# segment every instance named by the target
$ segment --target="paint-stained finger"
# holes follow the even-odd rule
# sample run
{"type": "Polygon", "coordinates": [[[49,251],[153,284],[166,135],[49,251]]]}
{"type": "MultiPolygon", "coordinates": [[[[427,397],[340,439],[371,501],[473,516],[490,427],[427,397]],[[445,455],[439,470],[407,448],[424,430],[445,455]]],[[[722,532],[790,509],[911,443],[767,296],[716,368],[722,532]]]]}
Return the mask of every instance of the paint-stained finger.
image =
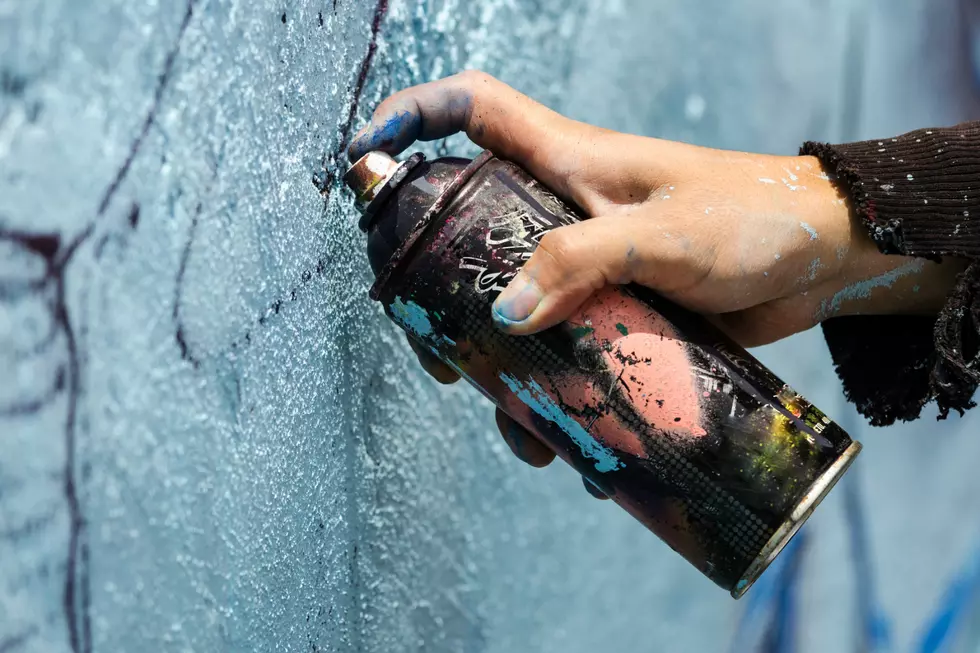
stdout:
{"type": "Polygon", "coordinates": [[[586,489],[590,495],[597,499],[603,500],[607,500],[610,498],[586,477],[582,477],[583,483],[586,489]]]}
{"type": "Polygon", "coordinates": [[[555,453],[498,408],[495,416],[498,429],[517,458],[534,467],[544,467],[551,463],[556,457],[555,453]]]}
{"type": "Polygon", "coordinates": [[[375,111],[370,123],[356,134],[349,148],[349,158],[354,161],[373,149],[397,155],[417,140],[432,141],[463,131],[475,143],[521,165],[540,181],[559,193],[567,191],[568,176],[556,163],[566,166],[589,151],[601,130],[566,118],[487,74],[476,71],[466,71],[443,79],[405,89],[386,99],[375,111]]]}
{"type": "Polygon", "coordinates": [[[418,359],[420,364],[427,373],[440,383],[445,384],[452,384],[459,380],[459,375],[443,363],[434,355],[425,349],[409,337],[408,342],[418,359]]]}

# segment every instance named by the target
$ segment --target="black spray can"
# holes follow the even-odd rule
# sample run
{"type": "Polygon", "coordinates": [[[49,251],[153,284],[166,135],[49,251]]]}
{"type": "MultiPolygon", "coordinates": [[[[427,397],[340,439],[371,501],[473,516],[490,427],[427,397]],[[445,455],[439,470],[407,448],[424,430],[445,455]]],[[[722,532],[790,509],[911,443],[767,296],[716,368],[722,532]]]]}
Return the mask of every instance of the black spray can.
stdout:
{"type": "Polygon", "coordinates": [[[682,308],[637,284],[600,290],[568,321],[534,336],[509,336],[493,327],[490,306],[549,230],[583,219],[581,213],[565,204],[519,167],[485,152],[472,161],[447,157],[428,162],[418,153],[401,162],[373,151],[354,164],[344,179],[357,195],[371,263],[377,278],[370,294],[417,343],[432,352],[716,583],[740,597],[786,544],[860,451],[860,444],[699,315],[682,308]]]}

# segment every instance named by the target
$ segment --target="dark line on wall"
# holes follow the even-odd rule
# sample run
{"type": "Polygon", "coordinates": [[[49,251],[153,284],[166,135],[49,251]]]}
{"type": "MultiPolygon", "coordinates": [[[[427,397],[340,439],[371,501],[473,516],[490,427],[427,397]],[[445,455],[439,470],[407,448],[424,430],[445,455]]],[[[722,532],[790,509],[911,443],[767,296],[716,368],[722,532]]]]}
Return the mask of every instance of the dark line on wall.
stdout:
{"type": "Polygon", "coordinates": [[[87,610],[78,609],[78,602],[87,607],[90,591],[87,566],[79,563],[85,524],[78,496],[76,476],[76,419],[80,386],[78,354],[74,331],[67,314],[64,279],[60,270],[56,282],[56,298],[55,311],[57,321],[61,324],[66,340],[68,352],[68,405],[65,428],[66,458],[64,477],[64,491],[68,506],[70,533],[65,586],[63,598],[65,614],[68,622],[70,643],[73,653],[91,652],[90,629],[90,617],[87,610]]]}
{"type": "Polygon", "coordinates": [[[131,143],[129,151],[125,159],[107,188],[98,207],[97,215],[102,217],[129,171],[134,160],[142,147],[151,126],[154,122],[162,102],[164,92],[169,83],[173,69],[180,46],[193,14],[193,8],[197,0],[188,0],[183,18],[180,24],[175,42],[167,53],[162,70],[158,77],[151,106],[145,117],[140,131],[135,140],[131,143]]]}
{"type": "MultiPolygon", "coordinates": [[[[74,329],[68,314],[65,284],[65,269],[81,245],[94,233],[96,223],[107,211],[142,147],[161,106],[165,89],[169,85],[180,46],[191,20],[196,0],[188,0],[175,42],[167,53],[162,70],[159,75],[151,104],[137,136],[132,142],[126,157],[105,189],[93,220],[66,246],[62,247],[60,234],[26,232],[17,230],[0,229],[0,239],[15,243],[41,257],[47,263],[43,283],[32,285],[32,291],[41,292],[54,285],[54,301],[51,310],[55,325],[65,334],[68,362],[63,380],[57,385],[67,384],[68,399],[64,431],[66,458],[63,474],[63,488],[69,516],[69,538],[66,567],[66,577],[62,599],[70,646],[73,653],[92,653],[92,639],[90,609],[91,597],[89,574],[90,553],[85,531],[86,523],[79,497],[79,474],[77,468],[77,419],[81,385],[79,353],[74,329]]],[[[0,642],[0,653],[6,653],[37,633],[30,632],[0,642]]],[[[131,208],[127,218],[131,227],[136,228],[139,218],[138,208],[131,208]]],[[[42,403],[21,407],[35,412],[42,407],[42,403]]]]}
{"type": "Polygon", "coordinates": [[[314,280],[323,277],[327,271],[326,260],[321,258],[317,260],[315,267],[306,269],[302,274],[299,282],[293,285],[286,294],[270,303],[260,316],[253,320],[253,326],[246,330],[243,335],[229,343],[232,349],[244,348],[251,344],[251,329],[257,326],[265,326],[270,317],[279,314],[284,304],[296,301],[301,290],[314,280]]]}
{"type": "Polygon", "coordinates": [[[336,164],[341,161],[345,160],[344,154],[353,135],[351,131],[354,123],[366,83],[378,46],[378,39],[383,20],[387,13],[390,0],[378,0],[373,15],[371,27],[371,34],[366,52],[361,62],[346,117],[340,128],[341,137],[337,146],[328,157],[325,153],[322,162],[322,174],[318,177],[314,177],[313,183],[319,189],[325,200],[329,198],[330,191],[337,176],[336,164]]]}
{"type": "Polygon", "coordinates": [[[65,334],[68,357],[67,365],[60,368],[52,391],[45,395],[41,401],[7,408],[3,414],[31,414],[39,411],[62,391],[67,390],[67,407],[64,431],[66,461],[63,473],[64,490],[69,516],[69,543],[63,605],[69,632],[69,639],[73,653],[89,653],[91,649],[91,632],[88,608],[90,595],[88,582],[87,551],[83,536],[84,520],[78,498],[75,469],[77,408],[80,394],[80,366],[74,331],[68,315],[65,288],[65,268],[78,249],[94,232],[94,221],[62,248],[60,236],[51,234],[35,234],[14,230],[0,230],[0,239],[14,243],[42,258],[46,265],[44,280],[34,291],[40,293],[53,284],[54,298],[51,310],[55,328],[65,334]]]}
{"type": "Polygon", "coordinates": [[[48,262],[52,262],[60,246],[61,236],[56,233],[34,233],[13,229],[6,229],[0,228],[0,240],[13,242],[41,257],[48,262]]]}
{"type": "Polygon", "coordinates": [[[200,361],[192,352],[188,344],[180,310],[184,279],[188,262],[195,237],[203,206],[201,201],[196,206],[181,257],[174,290],[172,315],[175,326],[175,340],[180,351],[181,358],[190,363],[196,370],[200,365],[200,361]]]}
{"type": "Polygon", "coordinates": [[[66,456],[64,471],[64,492],[68,506],[70,535],[63,602],[69,629],[69,639],[74,653],[87,653],[91,652],[90,589],[88,566],[88,548],[85,539],[85,521],[78,496],[78,485],[76,471],[77,445],[77,415],[81,386],[79,355],[74,329],[68,314],[65,285],[65,269],[79,248],[94,232],[94,220],[54,257],[49,274],[55,288],[53,315],[55,321],[64,333],[68,355],[67,376],[68,401],[64,433],[66,456]]]}
{"type": "Polygon", "coordinates": [[[342,153],[346,148],[352,135],[350,131],[357,113],[364,88],[378,45],[378,38],[382,22],[388,10],[388,0],[378,0],[373,17],[371,29],[371,34],[366,54],[362,60],[347,117],[342,128],[344,135],[341,144],[340,152],[342,153]]]}
{"type": "MultiPolygon", "coordinates": [[[[73,653],[90,653],[92,648],[90,609],[89,550],[85,534],[85,519],[80,505],[76,469],[77,447],[77,414],[81,383],[78,350],[74,330],[68,316],[65,294],[64,269],[82,243],[93,233],[95,223],[107,210],[142,147],[161,106],[164,92],[170,81],[182,41],[192,18],[196,0],[188,0],[174,43],[166,55],[163,68],[159,75],[152,102],[138,135],[131,145],[126,158],[107,187],[97,210],[95,219],[64,251],[55,262],[55,315],[65,334],[68,352],[68,407],[65,430],[66,454],[64,489],[69,511],[70,535],[63,606],[68,624],[70,642],[73,653]]],[[[134,222],[131,211],[130,224],[134,222]]]]}

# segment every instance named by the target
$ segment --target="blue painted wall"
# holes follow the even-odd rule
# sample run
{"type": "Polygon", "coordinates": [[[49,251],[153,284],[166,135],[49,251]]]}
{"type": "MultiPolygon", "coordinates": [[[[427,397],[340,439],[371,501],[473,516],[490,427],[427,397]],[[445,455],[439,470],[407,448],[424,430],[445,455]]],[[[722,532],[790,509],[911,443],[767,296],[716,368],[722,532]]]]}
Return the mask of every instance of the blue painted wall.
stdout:
{"type": "MultiPolygon", "coordinates": [[[[591,500],[569,468],[532,471],[513,459],[492,429],[492,412],[474,390],[438,387],[420,373],[396,330],[365,297],[370,278],[349,196],[339,185],[343,146],[377,101],[392,90],[468,67],[482,68],[565,113],[603,126],[722,147],[789,153],[804,139],[842,140],[958,121],[976,110],[956,1],[938,0],[680,2],[668,0],[333,0],[256,3],[240,0],[178,0],[151,3],[0,0],[0,617],[0,652],[88,651],[669,651],[974,651],[980,640],[977,588],[980,416],[871,431],[844,404],[817,331],[760,351],[766,362],[865,441],[863,461],[759,586],[736,604],[615,507],[591,500]]],[[[473,152],[457,138],[427,146],[426,152],[473,152]]]]}

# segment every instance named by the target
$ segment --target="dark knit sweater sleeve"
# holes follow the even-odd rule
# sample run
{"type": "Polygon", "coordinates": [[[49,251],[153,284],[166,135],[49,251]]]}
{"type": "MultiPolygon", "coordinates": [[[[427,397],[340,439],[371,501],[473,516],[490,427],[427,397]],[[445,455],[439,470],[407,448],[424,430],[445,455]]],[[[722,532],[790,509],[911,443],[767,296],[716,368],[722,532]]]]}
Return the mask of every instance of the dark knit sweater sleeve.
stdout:
{"type": "Polygon", "coordinates": [[[801,149],[801,154],[818,156],[829,173],[835,173],[840,187],[850,195],[851,205],[882,252],[938,260],[944,257],[959,257],[970,261],[938,316],[852,316],[832,318],[822,326],[847,398],[876,426],[917,418],[925,404],[936,399],[943,419],[952,409],[961,412],[974,406],[973,397],[980,382],[980,121],[951,127],[917,131],[893,138],[838,145],[807,142],[801,149]]]}

